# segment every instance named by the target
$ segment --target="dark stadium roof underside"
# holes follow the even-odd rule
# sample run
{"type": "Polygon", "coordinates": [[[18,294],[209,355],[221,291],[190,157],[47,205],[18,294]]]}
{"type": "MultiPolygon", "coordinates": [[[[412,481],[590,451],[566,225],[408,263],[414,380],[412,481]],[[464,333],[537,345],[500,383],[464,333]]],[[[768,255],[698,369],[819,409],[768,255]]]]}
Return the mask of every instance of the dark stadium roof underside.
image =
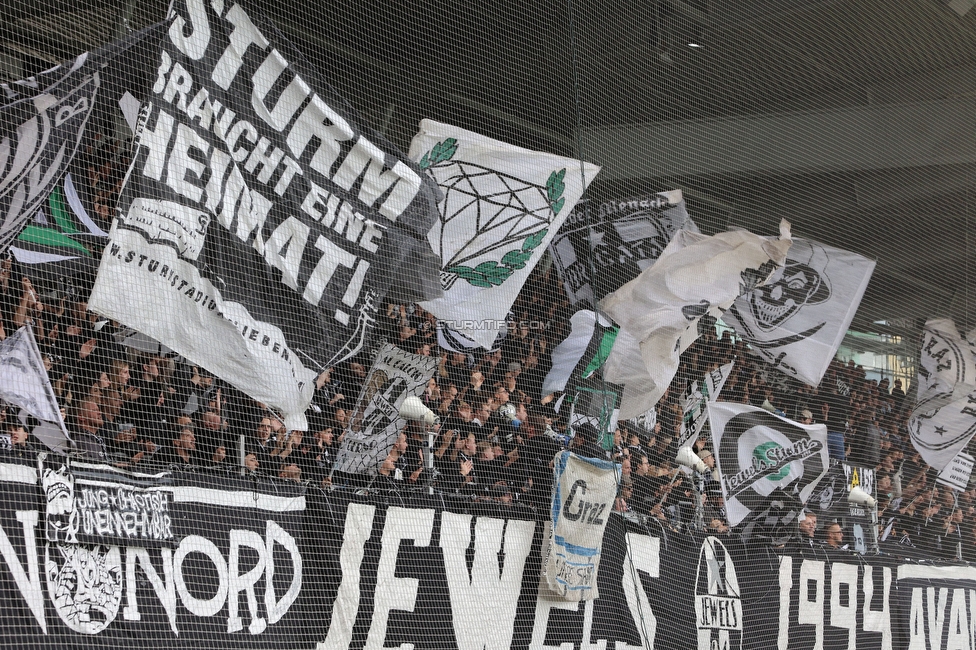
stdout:
{"type": "MultiPolygon", "coordinates": [[[[928,316],[951,315],[964,330],[976,325],[976,286],[969,281],[976,231],[970,208],[976,174],[976,14],[965,1],[917,0],[842,2],[747,0],[723,3],[705,0],[645,2],[534,2],[314,3],[264,0],[265,11],[366,119],[405,149],[423,116],[445,121],[521,145],[574,155],[604,166],[592,190],[597,197],[683,188],[693,217],[707,233],[735,225],[772,235],[780,218],[791,220],[794,233],[875,257],[879,265],[852,327],[885,332],[875,321],[899,319],[912,333],[928,316]]],[[[0,32],[0,77],[5,81],[40,69],[164,17],[166,1],[9,0],[0,32]]]]}

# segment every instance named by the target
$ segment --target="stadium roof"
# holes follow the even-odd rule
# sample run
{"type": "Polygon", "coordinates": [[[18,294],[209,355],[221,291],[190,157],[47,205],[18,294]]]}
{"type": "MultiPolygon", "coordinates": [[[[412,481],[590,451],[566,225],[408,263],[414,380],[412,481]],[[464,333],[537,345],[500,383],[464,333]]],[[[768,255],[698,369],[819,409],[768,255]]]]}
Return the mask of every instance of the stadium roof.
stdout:
{"type": "MultiPolygon", "coordinates": [[[[525,146],[581,156],[604,167],[593,190],[605,196],[683,188],[693,217],[706,233],[736,225],[773,235],[780,217],[792,221],[794,233],[876,257],[879,263],[854,325],[857,330],[890,331],[875,321],[897,322],[894,333],[913,331],[929,316],[950,315],[966,330],[976,324],[976,283],[970,283],[976,228],[971,209],[976,177],[976,10],[976,0],[864,0],[860,1],[702,0],[531,2],[311,3],[281,0],[262,3],[274,22],[372,124],[406,149],[421,117],[435,118],[525,146]]],[[[0,76],[5,80],[33,72],[164,17],[166,1],[13,0],[0,31],[0,76]]]]}

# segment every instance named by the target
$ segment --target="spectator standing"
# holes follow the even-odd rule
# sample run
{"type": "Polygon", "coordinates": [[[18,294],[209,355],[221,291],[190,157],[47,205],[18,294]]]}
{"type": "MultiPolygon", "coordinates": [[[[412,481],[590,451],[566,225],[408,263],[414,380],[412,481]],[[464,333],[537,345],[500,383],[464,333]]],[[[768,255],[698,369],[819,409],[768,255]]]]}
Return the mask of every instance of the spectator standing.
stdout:
{"type": "Polygon", "coordinates": [[[836,386],[830,386],[827,391],[820,391],[820,401],[822,421],[827,426],[828,436],[828,450],[830,458],[843,462],[846,458],[846,433],[850,408],[849,398],[839,392],[836,386]]]}
{"type": "Polygon", "coordinates": [[[81,400],[72,412],[70,432],[78,453],[88,460],[106,460],[108,455],[104,440],[110,435],[104,428],[104,423],[98,403],[93,399],[88,397],[81,400]]]}
{"type": "Polygon", "coordinates": [[[843,543],[843,531],[841,525],[837,522],[832,522],[827,526],[826,533],[826,546],[832,549],[843,549],[847,547],[843,543]]]}

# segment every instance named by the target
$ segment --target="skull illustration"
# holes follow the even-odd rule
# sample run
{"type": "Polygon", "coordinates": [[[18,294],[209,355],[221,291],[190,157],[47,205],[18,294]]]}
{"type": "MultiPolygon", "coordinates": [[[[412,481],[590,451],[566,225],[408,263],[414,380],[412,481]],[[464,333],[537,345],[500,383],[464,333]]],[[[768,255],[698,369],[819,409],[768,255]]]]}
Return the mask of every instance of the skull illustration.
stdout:
{"type": "Polygon", "coordinates": [[[47,502],[47,514],[52,515],[62,515],[70,513],[73,509],[74,488],[73,483],[73,477],[68,471],[66,467],[62,465],[60,469],[56,470],[45,468],[42,478],[42,484],[46,494],[47,502]]]}
{"type": "Polygon", "coordinates": [[[45,563],[48,591],[57,614],[71,630],[85,634],[98,634],[114,621],[118,613],[123,593],[123,577],[120,550],[115,546],[104,547],[100,546],[89,547],[73,544],[48,544],[45,563]]]}
{"type": "Polygon", "coordinates": [[[774,275],[769,284],[756,287],[749,296],[749,303],[754,321],[761,330],[770,331],[783,324],[795,314],[805,305],[819,304],[829,299],[831,291],[827,277],[823,273],[829,260],[826,251],[819,245],[803,240],[794,240],[785,267],[774,275]]]}
{"type": "Polygon", "coordinates": [[[47,529],[46,533],[48,541],[66,541],[72,543],[76,541],[77,523],[74,519],[75,515],[74,504],[74,478],[68,469],[63,465],[57,470],[45,467],[42,477],[42,485],[45,491],[47,505],[46,509],[47,521],[47,529]]]}

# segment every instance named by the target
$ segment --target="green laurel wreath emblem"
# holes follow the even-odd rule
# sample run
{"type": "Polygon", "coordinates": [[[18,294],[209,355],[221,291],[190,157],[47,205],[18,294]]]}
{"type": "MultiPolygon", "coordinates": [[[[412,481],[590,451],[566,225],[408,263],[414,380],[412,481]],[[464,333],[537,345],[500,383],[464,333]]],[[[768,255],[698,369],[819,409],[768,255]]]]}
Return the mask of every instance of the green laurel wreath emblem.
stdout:
{"type": "MultiPolygon", "coordinates": [[[[509,251],[502,256],[501,264],[493,260],[482,263],[475,267],[459,265],[444,269],[450,273],[456,273],[458,277],[477,287],[488,288],[499,286],[519,270],[524,269],[536,248],[540,246],[550,232],[547,227],[522,239],[522,248],[509,251]]],[[[546,196],[553,215],[557,215],[566,202],[563,192],[567,189],[563,180],[566,176],[566,168],[552,172],[546,182],[546,196]]],[[[450,158],[457,149],[457,143],[453,138],[436,144],[420,161],[421,168],[426,160],[428,166],[450,158]],[[449,147],[451,154],[444,156],[449,147]]]]}
{"type": "MultiPolygon", "coordinates": [[[[459,265],[449,267],[444,271],[455,274],[475,287],[488,288],[501,285],[516,271],[525,268],[535,249],[539,247],[548,233],[548,227],[527,236],[522,242],[520,248],[506,252],[499,262],[494,260],[483,262],[474,267],[459,265]]],[[[457,151],[458,143],[455,138],[449,138],[435,144],[419,161],[419,166],[423,169],[427,169],[434,165],[451,159],[457,151]]],[[[564,178],[567,170],[565,168],[551,173],[545,186],[547,199],[554,215],[558,215],[565,203],[563,195],[565,188],[564,178]]]]}
{"type": "Polygon", "coordinates": [[[425,153],[419,162],[420,169],[427,169],[432,165],[451,159],[456,152],[458,144],[456,138],[449,138],[445,140],[437,143],[429,152],[425,153]]]}

